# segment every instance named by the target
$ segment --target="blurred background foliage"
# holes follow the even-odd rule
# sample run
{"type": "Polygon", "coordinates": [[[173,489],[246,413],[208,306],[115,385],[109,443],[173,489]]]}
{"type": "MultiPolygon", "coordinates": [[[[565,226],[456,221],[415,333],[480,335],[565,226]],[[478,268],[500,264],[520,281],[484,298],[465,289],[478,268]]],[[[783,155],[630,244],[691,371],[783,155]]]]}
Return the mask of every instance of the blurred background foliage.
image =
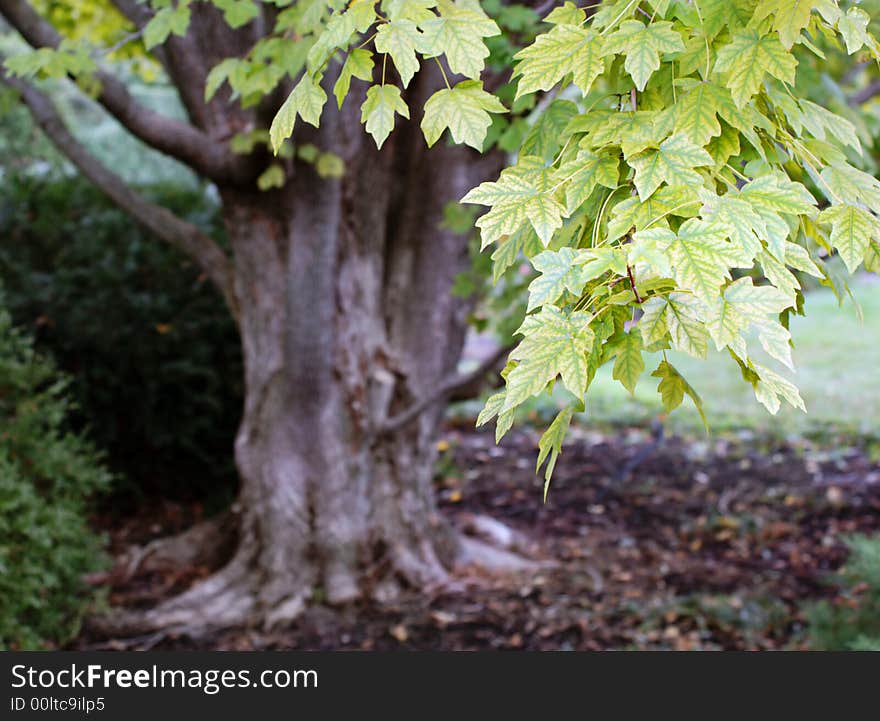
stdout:
{"type": "MultiPolygon", "coordinates": [[[[241,359],[235,326],[219,296],[194,267],[174,250],[157,241],[83,179],[57,154],[23,109],[8,92],[0,94],[0,275],[5,283],[7,307],[15,323],[34,335],[37,348],[54,356],[59,366],[73,377],[71,391],[77,407],[69,419],[74,429],[86,431],[107,454],[110,466],[118,472],[114,490],[133,501],[154,491],[172,498],[205,498],[209,504],[222,505],[235,493],[236,475],[230,452],[241,411],[241,359]]],[[[127,134],[95,104],[67,91],[60,82],[58,96],[80,138],[147,196],[222,239],[223,232],[213,189],[201,184],[177,163],[164,158],[127,134]]],[[[133,85],[151,96],[148,103],[172,114],[177,106],[169,87],[151,88],[139,79],[133,85]]]]}

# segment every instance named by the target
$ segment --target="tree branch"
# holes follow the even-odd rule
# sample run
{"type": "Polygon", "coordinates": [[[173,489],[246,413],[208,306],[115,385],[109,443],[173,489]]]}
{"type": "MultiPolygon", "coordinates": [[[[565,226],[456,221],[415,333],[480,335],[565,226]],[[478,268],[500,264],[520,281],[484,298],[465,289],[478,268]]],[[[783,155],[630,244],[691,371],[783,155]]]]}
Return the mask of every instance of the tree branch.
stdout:
{"type": "Polygon", "coordinates": [[[851,106],[856,107],[872,99],[878,95],[880,95],[880,80],[875,80],[868,84],[867,86],[853,94],[849,102],[851,106]]]}
{"type": "Polygon", "coordinates": [[[159,238],[181,250],[194,260],[212,281],[222,294],[234,317],[239,318],[234,292],[232,263],[220,247],[197,227],[179,218],[170,211],[143,198],[124,182],[122,178],[99,162],[69,131],[55,107],[46,95],[27,82],[10,76],[2,67],[3,56],[0,54],[0,81],[14,89],[20,94],[35,120],[57,148],[99,189],[131,216],[159,238]]]}
{"type": "Polygon", "coordinates": [[[494,370],[500,361],[511,351],[513,346],[502,346],[476,369],[466,374],[453,374],[439,384],[435,390],[400,413],[390,417],[378,428],[376,433],[377,437],[395,432],[415,419],[435,404],[453,395],[462,389],[467,388],[482,380],[487,374],[494,370]]]}
{"type": "MultiPolygon", "coordinates": [[[[190,124],[173,119],[144,107],[133,98],[123,83],[110,73],[99,71],[96,75],[102,87],[98,100],[117,120],[136,136],[154,148],[183,162],[205,177],[215,181],[246,182],[253,179],[253,169],[245,159],[232,153],[227,147],[190,124]]],[[[24,0],[0,0],[0,13],[33,47],[57,48],[62,38],[52,25],[46,21],[24,0]]]]}

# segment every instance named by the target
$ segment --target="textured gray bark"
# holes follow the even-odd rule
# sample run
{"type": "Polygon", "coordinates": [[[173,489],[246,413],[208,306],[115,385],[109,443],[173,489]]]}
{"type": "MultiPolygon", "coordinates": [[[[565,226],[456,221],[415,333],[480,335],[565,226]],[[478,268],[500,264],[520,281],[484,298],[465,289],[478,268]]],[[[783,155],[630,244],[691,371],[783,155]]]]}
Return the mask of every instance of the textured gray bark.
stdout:
{"type": "MultiPolygon", "coordinates": [[[[235,133],[269,125],[283,90],[247,112],[228,102],[228,89],[209,103],[203,99],[205,75],[221,58],[245,52],[263,32],[262,20],[232,32],[212,6],[197,6],[186,38],[172,37],[155,53],[176,85],[191,124],[183,124],[137,109],[123,85],[108,75],[100,101],[135,134],[217,182],[233,257],[228,259],[218,245],[166,211],[144,201],[75,142],[47,97],[28,84],[0,75],[0,79],[18,89],[49,136],[93,182],[134,217],[197,260],[220,289],[239,324],[245,360],[246,401],[235,450],[242,486],[234,511],[239,545],[221,571],[146,615],[121,621],[126,628],[284,622],[296,616],[312,597],[340,603],[362,597],[389,598],[403,586],[423,587],[444,580],[460,547],[459,538],[437,514],[431,483],[437,430],[444,393],[463,346],[466,306],[449,293],[456,275],[467,266],[467,239],[441,227],[444,206],[501,169],[501,157],[447,146],[428,151],[416,122],[402,123],[379,154],[358,121],[363,87],[337,113],[331,99],[318,130],[298,124],[292,140],[341,155],[347,167],[342,180],[322,180],[306,162],[284,161],[288,181],[283,189],[260,194],[253,181],[269,160],[263,150],[246,157],[230,155],[227,142],[235,133]]],[[[34,46],[55,46],[58,35],[21,0],[0,0],[0,10],[34,46]]],[[[435,67],[420,72],[405,96],[415,113],[442,81],[435,67]]],[[[113,1],[140,28],[149,11],[131,0],[113,1]]],[[[469,541],[464,549],[473,559],[475,546],[469,541]]]]}
{"type": "Polygon", "coordinates": [[[403,586],[422,587],[443,581],[458,551],[458,537],[436,512],[432,483],[437,425],[443,409],[440,402],[391,433],[380,432],[386,421],[428,395],[455,370],[464,339],[465,304],[449,293],[455,277],[468,263],[466,238],[442,228],[443,208],[497,170],[498,158],[482,158],[462,148],[441,147],[427,152],[417,127],[402,127],[379,154],[358,123],[358,102],[350,99],[341,112],[326,111],[320,131],[301,131],[298,139],[342,155],[347,167],[341,180],[321,180],[310,165],[299,163],[287,169],[292,177],[284,189],[270,194],[228,189],[222,191],[226,225],[234,253],[235,290],[245,361],[246,403],[235,451],[243,486],[236,507],[240,522],[239,547],[229,564],[214,577],[153,612],[154,625],[191,624],[200,619],[219,624],[247,622],[280,623],[296,616],[314,595],[336,604],[362,597],[390,598],[403,586]]]}

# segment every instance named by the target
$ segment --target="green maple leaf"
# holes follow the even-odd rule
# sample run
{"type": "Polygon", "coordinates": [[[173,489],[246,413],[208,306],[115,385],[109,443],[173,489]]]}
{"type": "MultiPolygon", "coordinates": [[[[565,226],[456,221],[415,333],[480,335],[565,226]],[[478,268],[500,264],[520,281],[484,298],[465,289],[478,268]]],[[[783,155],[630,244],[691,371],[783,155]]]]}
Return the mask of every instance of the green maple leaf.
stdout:
{"type": "Polygon", "coordinates": [[[781,43],[786,49],[790,50],[798,39],[802,30],[809,24],[815,0],[762,0],[756,8],[754,16],[756,22],[773,15],[772,28],[778,32],[781,43]]]}
{"type": "Polygon", "coordinates": [[[644,344],[650,346],[662,341],[667,337],[669,330],[667,322],[666,313],[668,303],[665,297],[655,294],[641,305],[642,315],[638,322],[638,325],[644,344]]]}
{"type": "Polygon", "coordinates": [[[382,7],[392,21],[399,20],[409,20],[419,26],[435,18],[437,16],[430,10],[437,6],[437,0],[383,0],[382,7]]]}
{"type": "Polygon", "coordinates": [[[507,376],[504,410],[511,409],[529,398],[542,392],[548,383],[560,376],[565,387],[578,398],[583,398],[588,382],[588,357],[595,336],[589,325],[592,318],[590,314],[578,311],[570,314],[552,306],[544,306],[539,313],[527,316],[518,332],[526,336],[511,354],[512,358],[520,361],[507,376]]]}
{"type": "Polygon", "coordinates": [[[400,76],[405,89],[419,68],[419,62],[416,56],[416,50],[421,44],[421,35],[415,23],[406,19],[400,19],[379,25],[375,38],[375,48],[378,52],[390,55],[400,76]]]}
{"type": "Polygon", "coordinates": [[[371,51],[359,48],[354,50],[348,55],[333,89],[334,95],[340,109],[349,91],[351,82],[353,77],[366,81],[372,81],[374,63],[371,51]]]}
{"type": "Polygon", "coordinates": [[[348,12],[332,15],[329,19],[323,30],[309,50],[307,58],[307,69],[310,74],[315,74],[321,71],[335,52],[348,47],[355,32],[355,17],[348,12]]]}
{"type": "Polygon", "coordinates": [[[224,16],[224,20],[234,29],[238,28],[243,26],[260,15],[260,8],[251,0],[212,0],[212,3],[222,11],[224,16]]]}
{"type": "Polygon", "coordinates": [[[479,414],[475,426],[480,427],[497,416],[495,439],[497,444],[512,426],[515,414],[515,409],[504,410],[506,395],[505,390],[492,395],[488,398],[484,407],[479,414]]]}
{"type": "Polygon", "coordinates": [[[757,258],[764,275],[770,282],[774,286],[782,292],[790,299],[794,302],[797,296],[797,292],[801,286],[796,276],[787,268],[785,264],[778,259],[769,251],[765,249],[758,254],[757,258]]]}
{"type": "Polygon", "coordinates": [[[586,20],[586,13],[569,0],[562,5],[556,7],[544,18],[544,22],[556,25],[562,24],[578,26],[586,20]]]}
{"type": "Polygon", "coordinates": [[[144,46],[149,50],[164,43],[171,34],[180,37],[186,36],[191,17],[191,12],[188,5],[181,3],[174,7],[164,7],[158,10],[144,28],[143,36],[144,46]]]}
{"type": "Polygon", "coordinates": [[[574,411],[573,407],[569,406],[560,411],[554,420],[543,434],[539,441],[539,453],[536,465],[536,475],[542,466],[547,459],[547,465],[545,469],[545,482],[543,492],[543,498],[546,503],[550,481],[568,429],[574,411]]]}
{"type": "Polygon", "coordinates": [[[673,347],[697,358],[705,358],[708,350],[708,334],[705,326],[704,305],[693,295],[677,291],[670,293],[666,296],[665,320],[673,347]]]}
{"type": "Polygon", "coordinates": [[[542,305],[554,303],[565,290],[576,296],[580,294],[586,281],[583,266],[575,263],[576,255],[572,249],[564,247],[557,251],[543,251],[531,259],[532,265],[540,274],[528,285],[529,295],[527,313],[542,305]]]}
{"type": "Polygon", "coordinates": [[[848,120],[811,101],[800,99],[799,104],[803,111],[802,122],[815,137],[821,140],[826,140],[826,132],[843,144],[852,147],[858,154],[862,152],[861,144],[855,126],[848,120]]]}
{"type": "Polygon", "coordinates": [[[485,182],[467,194],[461,201],[489,206],[491,210],[478,219],[477,225],[481,230],[483,247],[503,237],[514,233],[527,223],[531,224],[543,244],[548,244],[555,230],[561,226],[565,208],[554,196],[551,173],[540,159],[531,157],[520,158],[517,165],[503,171],[497,182],[485,182]]]}
{"type": "Polygon", "coordinates": [[[283,142],[292,135],[295,122],[297,115],[313,126],[318,127],[321,113],[323,106],[326,101],[326,94],[319,84],[310,76],[304,75],[276,114],[270,128],[270,139],[273,151],[277,154],[283,142]]]}
{"type": "Polygon", "coordinates": [[[618,380],[632,395],[645,366],[643,355],[643,344],[641,334],[637,326],[628,332],[622,333],[616,340],[609,341],[613,348],[613,352],[616,357],[612,372],[613,379],[618,380]]]}
{"type": "Polygon", "coordinates": [[[440,16],[425,21],[419,24],[424,36],[420,37],[419,50],[427,57],[434,57],[445,54],[451,70],[472,79],[478,79],[485,66],[485,59],[491,54],[482,38],[500,35],[500,27],[482,11],[478,6],[457,5],[449,0],[439,0],[438,5],[440,16]]]}
{"type": "Polygon", "coordinates": [[[697,297],[706,302],[712,302],[719,294],[719,288],[729,276],[729,269],[738,259],[733,246],[727,239],[728,231],[725,225],[694,218],[683,223],[668,250],[673,276],[680,288],[692,291],[697,297]]]}
{"type": "Polygon", "coordinates": [[[705,146],[713,137],[720,136],[722,131],[717,115],[720,107],[724,101],[723,90],[713,83],[708,81],[695,83],[687,93],[679,99],[675,106],[675,124],[674,129],[676,133],[684,133],[693,144],[701,147],[705,146]]]}
{"type": "Polygon", "coordinates": [[[608,36],[604,49],[605,54],[618,53],[625,54],[624,68],[630,75],[639,91],[643,91],[652,74],[660,67],[660,54],[683,51],[685,47],[680,33],[673,29],[672,23],[665,21],[651,22],[647,25],[638,20],[627,20],[620,25],[617,31],[608,36]]]}
{"type": "Polygon", "coordinates": [[[565,186],[566,209],[570,213],[583,204],[590,196],[597,185],[614,190],[618,183],[618,159],[609,153],[597,154],[589,150],[581,150],[575,159],[562,165],[557,172],[558,177],[567,179],[565,186]]]}
{"type": "Polygon", "coordinates": [[[709,428],[704,412],[701,398],[695,390],[671,364],[664,360],[651,375],[660,379],[658,387],[665,410],[669,412],[680,406],[685,395],[689,396],[699,413],[705,427],[709,428]]]}
{"type": "Polygon", "coordinates": [[[871,17],[861,8],[853,7],[847,10],[846,14],[841,16],[837,23],[837,28],[844,39],[848,54],[853,54],[865,46],[871,47],[875,43],[867,28],[871,17]]]}
{"type": "Polygon", "coordinates": [[[656,226],[635,233],[632,237],[632,241],[627,247],[627,261],[630,266],[636,267],[642,263],[661,276],[671,276],[671,270],[668,252],[670,244],[675,241],[675,234],[667,228],[656,226]]]}
{"type": "Polygon", "coordinates": [[[361,107],[361,122],[365,123],[367,132],[373,136],[379,150],[395,126],[395,113],[409,119],[409,110],[402,98],[399,87],[391,85],[377,85],[369,88],[366,98],[361,107]]]}
{"type": "Polygon", "coordinates": [[[762,35],[755,29],[737,31],[732,37],[730,43],[722,47],[717,53],[715,71],[727,73],[727,86],[737,107],[743,107],[757,93],[763,82],[765,76],[769,74],[788,84],[794,84],[797,62],[792,54],[785,49],[778,37],[771,35],[762,35]]]}
{"type": "Polygon", "coordinates": [[[746,26],[753,16],[755,4],[755,0],[699,0],[700,15],[697,20],[702,20],[703,27],[709,39],[714,39],[723,29],[734,29],[746,26]]]}
{"type": "Polygon", "coordinates": [[[775,415],[780,407],[780,399],[784,400],[794,407],[806,412],[806,408],[797,388],[788,380],[771,370],[756,364],[751,364],[750,369],[759,377],[754,384],[756,398],[764,405],[771,414],[775,415]]]}
{"type": "Polygon", "coordinates": [[[634,183],[641,200],[646,200],[664,181],[669,185],[702,186],[702,178],[693,168],[701,166],[710,166],[715,163],[706,151],[693,143],[683,134],[676,134],[666,139],[655,149],[649,149],[626,160],[635,171],[634,183]]]}
{"type": "Polygon", "coordinates": [[[496,97],[483,90],[482,81],[466,80],[451,88],[440,90],[433,94],[425,104],[424,115],[421,126],[426,141],[430,147],[436,142],[448,127],[455,142],[468,145],[480,151],[492,121],[489,113],[503,113],[507,110],[496,97]]]}
{"type": "Polygon", "coordinates": [[[704,202],[700,216],[705,220],[726,226],[729,238],[739,252],[737,257],[738,265],[749,266],[762,247],[761,239],[767,237],[767,227],[762,215],[758,213],[751,203],[741,198],[738,191],[731,191],[717,197],[714,193],[704,193],[704,202]]]}
{"type": "Polygon", "coordinates": [[[816,201],[804,185],[779,174],[773,174],[758,177],[745,184],[740,191],[740,196],[750,202],[754,207],[795,215],[812,215],[815,211],[816,201]]]}
{"type": "Polygon", "coordinates": [[[876,240],[880,235],[880,221],[868,212],[860,208],[850,205],[833,205],[821,212],[818,217],[819,222],[831,224],[831,234],[830,239],[833,247],[837,250],[850,272],[854,272],[862,262],[872,240],[876,240]]]}
{"type": "Polygon", "coordinates": [[[513,77],[519,77],[516,98],[539,90],[548,91],[570,73],[574,83],[585,96],[590,90],[594,81],[604,70],[603,39],[591,29],[560,23],[549,31],[538,36],[534,42],[515,55],[517,62],[513,77]]]}
{"type": "Polygon", "coordinates": [[[777,316],[784,310],[792,305],[792,300],[784,293],[771,285],[755,286],[750,276],[737,280],[729,285],[715,303],[709,306],[706,318],[706,326],[719,351],[728,346],[739,356],[746,357],[746,344],[742,334],[751,324],[757,327],[760,341],[769,354],[792,368],[789,332],[771,316],[777,316]]]}
{"type": "Polygon", "coordinates": [[[522,252],[528,259],[541,251],[544,247],[531,225],[525,225],[508,238],[500,242],[491,257],[493,264],[493,282],[497,283],[507,269],[515,264],[522,252]]]}
{"type": "Polygon", "coordinates": [[[832,200],[838,202],[842,200],[847,203],[858,205],[863,204],[875,211],[880,211],[880,182],[875,177],[855,168],[845,162],[839,162],[825,167],[821,173],[821,178],[830,190],[839,197],[835,199],[832,195],[832,200]]]}
{"type": "Polygon", "coordinates": [[[554,100],[539,116],[523,140],[518,152],[523,155],[532,155],[543,158],[550,163],[557,155],[568,124],[579,112],[577,105],[569,100],[554,100]]]}
{"type": "Polygon", "coordinates": [[[692,217],[698,213],[700,205],[695,189],[688,186],[663,186],[643,201],[637,196],[628,197],[613,207],[607,229],[609,241],[625,236],[632,228],[637,231],[656,225],[664,228],[667,224],[666,218],[675,215],[683,217],[692,217]]]}

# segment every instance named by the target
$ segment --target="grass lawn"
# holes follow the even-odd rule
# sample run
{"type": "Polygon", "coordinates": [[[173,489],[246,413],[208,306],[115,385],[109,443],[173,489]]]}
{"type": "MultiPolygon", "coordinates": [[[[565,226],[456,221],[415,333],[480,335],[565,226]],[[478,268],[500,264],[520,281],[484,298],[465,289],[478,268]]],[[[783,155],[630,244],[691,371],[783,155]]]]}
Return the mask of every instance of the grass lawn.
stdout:
{"type": "MultiPolygon", "coordinates": [[[[680,353],[668,352],[669,359],[701,395],[711,431],[745,427],[764,432],[801,434],[835,427],[856,433],[880,435],[880,283],[871,277],[863,276],[853,283],[853,292],[863,312],[863,320],[859,319],[855,305],[849,300],[841,307],[831,292],[824,289],[812,291],[806,295],[806,317],[793,317],[791,330],[795,341],[794,359],[797,372],[784,371],[799,388],[808,410],[807,415],[784,404],[777,416],[771,416],[756,400],[751,388],[742,379],[738,368],[728,355],[711,351],[708,360],[697,360],[680,353]]],[[[622,423],[643,421],[662,410],[656,388],[658,380],[649,376],[659,360],[650,360],[633,396],[611,377],[611,365],[602,368],[587,396],[587,415],[593,422],[622,423]]],[[[688,398],[670,417],[669,423],[678,430],[695,430],[703,425],[688,398]]],[[[755,360],[781,371],[781,366],[764,356],[755,360]]]]}

